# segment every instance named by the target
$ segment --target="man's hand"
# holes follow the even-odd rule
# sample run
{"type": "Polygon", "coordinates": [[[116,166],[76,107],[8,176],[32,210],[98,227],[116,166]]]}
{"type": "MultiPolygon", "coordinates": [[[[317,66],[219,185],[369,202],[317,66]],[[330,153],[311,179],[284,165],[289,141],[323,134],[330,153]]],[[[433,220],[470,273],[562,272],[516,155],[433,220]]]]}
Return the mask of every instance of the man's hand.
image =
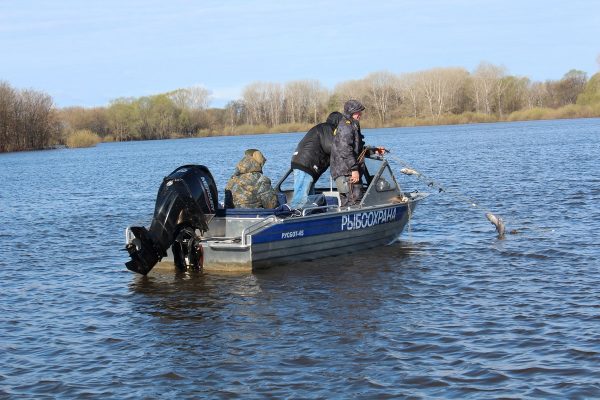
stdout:
{"type": "Polygon", "coordinates": [[[354,184],[355,183],[359,182],[360,176],[358,171],[352,171],[351,177],[350,178],[350,182],[354,184]]]}
{"type": "Polygon", "coordinates": [[[375,152],[380,155],[382,155],[387,152],[388,152],[388,150],[381,146],[375,148],[375,152]]]}

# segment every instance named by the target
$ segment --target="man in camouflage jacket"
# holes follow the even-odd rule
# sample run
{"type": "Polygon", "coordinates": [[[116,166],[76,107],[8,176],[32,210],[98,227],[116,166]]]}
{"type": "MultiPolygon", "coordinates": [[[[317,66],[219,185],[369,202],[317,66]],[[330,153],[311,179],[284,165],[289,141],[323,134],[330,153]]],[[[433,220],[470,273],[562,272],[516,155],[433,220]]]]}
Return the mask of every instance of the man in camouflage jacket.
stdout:
{"type": "Polygon", "coordinates": [[[365,108],[358,100],[351,99],[345,103],[343,117],[340,121],[334,136],[331,152],[330,168],[331,174],[336,183],[340,197],[341,202],[340,206],[354,205],[359,203],[363,195],[361,182],[364,166],[358,158],[365,146],[364,139],[360,129],[360,122],[361,115],[365,108]]]}
{"type": "Polygon", "coordinates": [[[266,161],[260,150],[251,149],[246,151],[245,155],[236,166],[236,170],[234,174],[228,182],[225,188],[225,205],[229,208],[276,208],[278,204],[277,196],[275,191],[271,185],[271,180],[262,173],[262,168],[266,161]]]}

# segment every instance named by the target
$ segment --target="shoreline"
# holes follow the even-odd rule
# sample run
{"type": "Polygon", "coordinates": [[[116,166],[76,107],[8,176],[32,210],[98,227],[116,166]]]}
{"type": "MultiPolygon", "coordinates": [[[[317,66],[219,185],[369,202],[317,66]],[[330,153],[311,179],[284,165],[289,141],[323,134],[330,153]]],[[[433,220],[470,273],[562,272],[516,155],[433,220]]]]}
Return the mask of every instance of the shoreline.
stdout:
{"type": "MultiPolygon", "coordinates": [[[[563,115],[559,116],[543,118],[525,118],[519,119],[511,117],[514,113],[505,118],[498,118],[494,116],[485,116],[481,114],[465,115],[465,114],[448,116],[444,118],[440,118],[437,122],[430,119],[422,119],[402,118],[402,123],[398,124],[393,123],[384,125],[364,123],[361,129],[388,129],[397,128],[428,127],[463,125],[504,123],[537,121],[541,121],[589,119],[600,118],[600,104],[595,107],[598,111],[598,115],[572,116],[567,113],[563,115]],[[465,117],[472,117],[468,118],[465,122],[465,117]]],[[[263,129],[252,129],[235,131],[224,131],[220,129],[188,136],[180,134],[174,134],[161,139],[140,139],[124,140],[121,142],[132,142],[152,140],[179,139],[185,139],[211,137],[220,137],[253,135],[307,132],[314,124],[308,124],[301,126],[298,124],[294,124],[294,129],[284,129],[290,124],[281,124],[270,128],[262,126],[255,126],[255,128],[265,128],[263,129]]],[[[4,152],[0,152],[0,154],[6,154],[31,151],[59,150],[92,147],[96,145],[71,147],[60,143],[55,144],[42,148],[33,148],[4,152]]],[[[111,136],[107,136],[98,143],[110,143],[119,142],[111,136]]],[[[542,109],[556,113],[562,109],[542,109]]]]}

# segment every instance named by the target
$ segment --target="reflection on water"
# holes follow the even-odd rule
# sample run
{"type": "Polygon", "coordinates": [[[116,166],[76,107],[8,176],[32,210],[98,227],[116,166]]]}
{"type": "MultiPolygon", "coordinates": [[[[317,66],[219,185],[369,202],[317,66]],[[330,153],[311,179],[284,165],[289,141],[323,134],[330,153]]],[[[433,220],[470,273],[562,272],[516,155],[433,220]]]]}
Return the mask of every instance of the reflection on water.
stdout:
{"type": "MultiPolygon", "coordinates": [[[[222,189],[234,167],[221,153],[226,147],[234,160],[247,148],[256,146],[256,136],[103,144],[95,148],[0,155],[0,242],[5,253],[0,262],[2,285],[0,305],[0,398],[328,398],[332,397],[389,398],[530,398],[600,398],[598,311],[598,235],[600,220],[599,119],[442,127],[366,130],[367,143],[387,145],[395,155],[444,186],[481,201],[481,208],[474,208],[443,194],[434,194],[420,204],[400,241],[390,246],[333,258],[286,265],[242,275],[180,273],[168,267],[155,268],[146,278],[126,271],[123,230],[128,224],[149,224],[160,180],[180,164],[199,163],[209,166],[222,189]],[[494,211],[518,232],[501,241],[481,210],[494,211]]],[[[266,172],[275,182],[301,134],[260,135],[260,147],[267,157],[266,172]]],[[[400,183],[405,189],[427,191],[420,182],[399,174],[400,183]]]]}

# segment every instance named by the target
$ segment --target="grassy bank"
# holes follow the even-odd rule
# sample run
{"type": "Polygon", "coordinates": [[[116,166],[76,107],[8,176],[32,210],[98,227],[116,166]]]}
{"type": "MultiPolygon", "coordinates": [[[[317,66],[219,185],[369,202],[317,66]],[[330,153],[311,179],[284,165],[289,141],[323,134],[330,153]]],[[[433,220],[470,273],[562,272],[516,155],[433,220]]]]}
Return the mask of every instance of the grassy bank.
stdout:
{"type": "Polygon", "coordinates": [[[516,111],[509,115],[505,120],[508,121],[536,120],[566,119],[579,118],[589,118],[600,117],[600,103],[592,105],[568,105],[557,109],[545,108],[537,108],[526,110],[516,111]]]}
{"type": "Polygon", "coordinates": [[[96,145],[101,142],[100,137],[95,133],[89,130],[79,130],[74,132],[67,137],[66,142],[67,147],[72,148],[77,148],[92,147],[96,145]]]}

